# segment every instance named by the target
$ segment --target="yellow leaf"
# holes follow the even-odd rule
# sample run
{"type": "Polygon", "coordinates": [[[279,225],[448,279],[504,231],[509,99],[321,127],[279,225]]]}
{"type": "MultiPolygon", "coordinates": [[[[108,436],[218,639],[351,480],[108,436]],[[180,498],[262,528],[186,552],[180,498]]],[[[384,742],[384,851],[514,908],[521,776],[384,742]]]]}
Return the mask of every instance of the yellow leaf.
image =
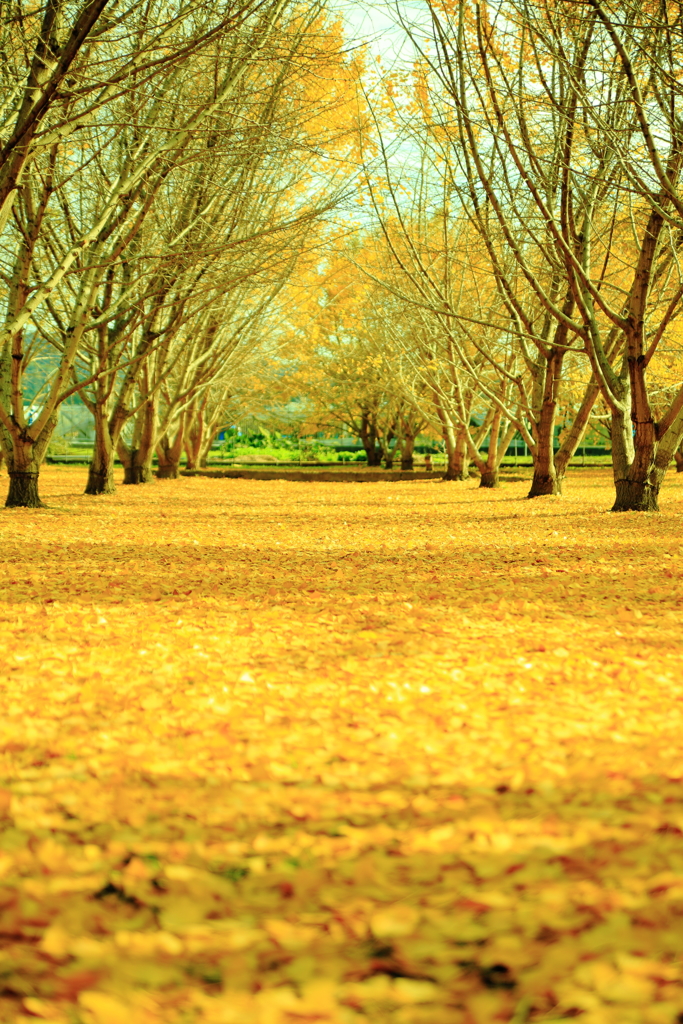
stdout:
{"type": "Polygon", "coordinates": [[[81,1007],[90,1013],[93,1024],[126,1024],[131,1018],[130,1007],[119,1000],[107,994],[97,991],[85,990],[79,993],[78,1000],[81,1007]]]}
{"type": "Polygon", "coordinates": [[[55,959],[64,959],[68,956],[68,952],[70,941],[70,937],[62,926],[55,924],[47,929],[44,933],[39,944],[39,948],[50,956],[55,959]]]}
{"type": "Polygon", "coordinates": [[[273,940],[284,949],[291,951],[297,951],[308,947],[314,940],[318,934],[315,928],[293,924],[284,920],[271,919],[264,922],[264,928],[273,940]]]}
{"type": "Polygon", "coordinates": [[[416,908],[402,904],[395,904],[378,911],[371,916],[370,923],[371,929],[376,938],[383,939],[399,938],[411,935],[416,929],[420,919],[420,913],[416,908]]]}

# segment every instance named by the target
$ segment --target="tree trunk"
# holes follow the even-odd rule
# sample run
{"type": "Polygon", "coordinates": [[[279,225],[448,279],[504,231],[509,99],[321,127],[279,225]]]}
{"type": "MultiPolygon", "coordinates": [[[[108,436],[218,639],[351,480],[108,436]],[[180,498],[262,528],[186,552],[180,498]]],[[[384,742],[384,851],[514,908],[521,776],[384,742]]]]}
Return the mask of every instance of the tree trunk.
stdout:
{"type": "Polygon", "coordinates": [[[185,417],[181,414],[174,440],[170,442],[166,433],[162,438],[157,446],[158,467],[156,475],[158,479],[177,479],[179,475],[180,460],[183,448],[185,429],[185,417]]]}
{"type": "Polygon", "coordinates": [[[18,470],[9,470],[10,485],[5,507],[16,507],[39,508],[45,507],[44,503],[40,500],[38,490],[38,467],[34,471],[18,470]]]}
{"type": "Polygon", "coordinates": [[[152,452],[136,447],[128,447],[119,442],[118,450],[119,458],[124,468],[124,485],[136,485],[153,481],[152,460],[152,452]]]}
{"type": "Polygon", "coordinates": [[[38,480],[40,466],[56,424],[57,419],[56,414],[45,425],[37,439],[32,439],[27,431],[31,428],[18,429],[11,435],[3,428],[2,437],[9,478],[9,489],[5,507],[15,507],[38,508],[45,507],[38,494],[38,480]]]}
{"type": "Polygon", "coordinates": [[[414,468],[414,447],[416,435],[405,431],[403,439],[403,446],[401,454],[401,471],[412,471],[414,468]]]}
{"type": "Polygon", "coordinates": [[[575,454],[585,435],[593,407],[600,391],[599,386],[595,380],[591,380],[587,387],[581,404],[574,417],[572,425],[561,444],[559,451],[555,455],[555,468],[560,488],[562,486],[567,466],[575,454]]]}
{"type": "Polygon", "coordinates": [[[527,497],[531,498],[544,495],[560,495],[562,491],[562,479],[558,476],[555,463],[554,439],[558,399],[558,391],[565,351],[552,350],[545,366],[542,401],[538,418],[534,426],[535,442],[533,453],[534,472],[531,487],[527,497]]]}
{"type": "Polygon", "coordinates": [[[447,458],[447,466],[444,480],[463,481],[469,478],[469,458],[467,448],[467,441],[466,432],[463,428],[456,433],[452,426],[449,422],[444,432],[444,436],[447,458]]]}
{"type": "Polygon", "coordinates": [[[90,495],[115,494],[114,471],[113,458],[111,464],[104,466],[98,465],[95,457],[89,467],[88,477],[84,493],[90,495]]]}
{"type": "Polygon", "coordinates": [[[624,390],[624,396],[621,405],[612,405],[611,429],[613,470],[616,494],[612,511],[658,511],[658,494],[666,467],[659,473],[655,462],[657,451],[656,429],[650,410],[644,380],[644,371],[642,367],[629,365],[630,388],[624,390]]]}
{"type": "Polygon", "coordinates": [[[219,433],[221,428],[219,423],[219,426],[213,426],[205,427],[203,433],[203,440],[199,450],[199,464],[201,468],[206,468],[208,463],[208,458],[213,446],[214,441],[219,433]]]}
{"type": "MultiPolygon", "coordinates": [[[[184,447],[186,455],[186,468],[193,471],[198,465],[205,468],[207,453],[204,452],[205,442],[205,414],[203,405],[196,409],[192,409],[188,415],[189,423],[184,436],[184,447]]],[[[209,449],[215,435],[212,435],[209,440],[209,449]]]]}
{"type": "Polygon", "coordinates": [[[655,472],[647,480],[621,479],[615,481],[616,498],[611,511],[642,511],[659,512],[658,504],[659,484],[655,472]]]}
{"type": "Polygon", "coordinates": [[[132,459],[129,465],[124,466],[124,478],[123,483],[127,485],[134,485],[152,482],[154,478],[151,463],[139,460],[141,454],[139,450],[132,451],[132,459]]]}
{"type": "Polygon", "coordinates": [[[535,465],[531,488],[527,496],[529,498],[546,495],[562,495],[562,480],[556,475],[554,463],[548,463],[544,469],[535,465]]]}
{"type": "Polygon", "coordinates": [[[481,473],[480,486],[482,488],[497,488],[499,485],[498,472],[497,468],[493,469],[487,468],[481,473]]]}
{"type": "Polygon", "coordinates": [[[613,408],[611,421],[612,455],[613,470],[616,496],[611,511],[658,511],[658,494],[661,481],[658,477],[653,460],[643,473],[636,455],[630,411],[630,396],[626,396],[625,408],[613,408]]]}
{"type": "Polygon", "coordinates": [[[377,430],[376,425],[372,418],[368,413],[362,413],[361,424],[360,438],[367,457],[368,467],[377,467],[381,465],[382,456],[382,452],[377,443],[377,430]]]}
{"type": "Polygon", "coordinates": [[[150,482],[154,479],[152,465],[156,427],[157,400],[153,399],[146,402],[137,414],[132,441],[130,447],[120,439],[117,447],[119,456],[124,468],[124,485],[137,485],[150,482]]]}
{"type": "MultiPolygon", "coordinates": [[[[498,472],[500,463],[507,448],[508,438],[512,436],[515,429],[514,425],[509,425],[505,434],[501,439],[501,426],[503,422],[502,411],[497,407],[493,412],[489,434],[489,447],[486,462],[478,461],[478,467],[481,474],[479,487],[484,488],[497,488],[499,484],[498,472]]],[[[476,450],[470,454],[477,455],[476,450]]]]}
{"type": "Polygon", "coordinates": [[[612,431],[613,458],[616,496],[612,511],[642,511],[657,512],[659,491],[672,459],[680,452],[680,441],[683,430],[683,409],[682,409],[657,440],[658,428],[644,417],[632,417],[636,427],[629,437],[625,427],[630,426],[623,416],[620,420],[613,410],[612,431]],[[628,456],[631,451],[633,455],[629,461],[628,456]],[[619,425],[623,430],[615,429],[619,425]]]}
{"type": "Polygon", "coordinates": [[[114,461],[115,447],[111,435],[105,410],[98,405],[93,408],[95,423],[95,437],[93,455],[89,468],[88,478],[84,494],[92,495],[111,494],[115,492],[114,475],[114,461]]]}
{"type": "Polygon", "coordinates": [[[393,464],[396,457],[400,455],[401,445],[400,428],[396,420],[380,440],[381,458],[385,469],[393,469],[393,464]],[[394,445],[392,447],[392,441],[394,441],[394,445]]]}

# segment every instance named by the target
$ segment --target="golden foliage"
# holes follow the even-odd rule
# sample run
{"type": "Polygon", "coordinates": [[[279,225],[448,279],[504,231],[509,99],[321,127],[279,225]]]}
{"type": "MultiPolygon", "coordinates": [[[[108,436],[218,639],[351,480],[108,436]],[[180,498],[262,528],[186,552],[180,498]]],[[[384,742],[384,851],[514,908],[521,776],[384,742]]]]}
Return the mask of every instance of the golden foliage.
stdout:
{"type": "Polygon", "coordinates": [[[610,489],[607,471],[576,472],[568,499],[525,502],[522,481],[482,494],[473,483],[328,484],[186,479],[122,490],[105,499],[80,496],[82,470],[47,469],[43,489],[51,509],[6,511],[1,520],[4,557],[0,814],[1,1020],[94,1024],[306,1024],[478,1024],[573,1017],[588,1024],[670,1024],[683,1010],[680,922],[683,899],[681,779],[683,563],[680,482],[668,481],[662,515],[605,515],[610,489]]]}

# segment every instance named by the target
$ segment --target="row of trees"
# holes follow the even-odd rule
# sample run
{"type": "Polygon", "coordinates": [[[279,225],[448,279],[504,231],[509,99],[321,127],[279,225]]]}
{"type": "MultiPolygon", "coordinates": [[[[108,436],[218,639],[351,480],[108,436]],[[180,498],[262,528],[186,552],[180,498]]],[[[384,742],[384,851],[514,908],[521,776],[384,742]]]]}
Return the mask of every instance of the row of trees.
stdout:
{"type": "Polygon", "coordinates": [[[401,22],[417,57],[409,73],[385,78],[375,107],[379,157],[366,151],[366,175],[377,228],[348,258],[367,277],[364,286],[340,272],[326,290],[324,335],[317,343],[339,421],[351,423],[346,407],[355,409],[355,429],[378,436],[378,455],[392,436],[409,449],[411,433],[426,422],[443,437],[448,456],[448,476],[459,479],[473,461],[485,486],[495,486],[498,468],[514,433],[522,436],[535,464],[530,496],[561,493],[566,468],[592,423],[604,424],[611,440],[617,510],[655,510],[662,478],[673,461],[683,469],[683,353],[680,318],[683,302],[682,8],[665,0],[566,1],[555,5],[542,0],[426,2],[416,23],[401,22]]]}
{"type": "MultiPolygon", "coordinates": [[[[449,366],[478,385],[493,409],[516,425],[534,456],[533,494],[558,492],[567,463],[580,442],[598,395],[608,412],[616,493],[614,510],[656,510],[659,487],[683,436],[683,389],[679,324],[683,287],[680,259],[682,235],[681,5],[647,0],[550,4],[537,0],[505,0],[485,5],[462,0],[455,6],[430,5],[431,48],[421,47],[421,62],[412,97],[420,113],[420,167],[418,194],[426,195],[434,178],[439,183],[444,243],[436,259],[429,259],[433,218],[401,223],[392,238],[384,216],[385,233],[408,287],[440,322],[449,366]],[[552,444],[565,381],[574,383],[573,417],[558,452],[552,444]],[[447,249],[464,244],[468,267],[454,268],[447,249]]],[[[417,47],[418,33],[405,25],[417,47]]]]}
{"type": "Polygon", "coordinates": [[[8,505],[39,506],[38,472],[64,400],[78,392],[95,419],[95,449],[86,490],[93,495],[112,491],[114,456],[124,462],[126,483],[147,481],[157,451],[161,475],[175,475],[183,448],[192,464],[201,460],[228,412],[230,400],[276,356],[291,303],[290,280],[301,263],[315,258],[327,215],[343,193],[359,137],[354,83],[358,70],[344,55],[340,29],[317,4],[298,5],[290,0],[48,0],[39,6],[16,0],[4,5],[1,26],[0,294],[4,309],[0,350],[0,439],[10,478],[8,505]],[[39,364],[50,368],[28,414],[24,384],[32,360],[47,348],[53,355],[39,364]]]}
{"type": "Polygon", "coordinates": [[[5,310],[0,347],[0,440],[10,475],[9,504],[36,505],[38,472],[62,402],[78,392],[94,416],[96,441],[87,492],[110,492],[116,454],[130,484],[148,480],[155,451],[161,475],[175,476],[183,450],[191,465],[200,462],[238,398],[247,409],[269,389],[271,404],[306,395],[306,417],[322,426],[341,423],[363,440],[371,462],[398,458],[408,468],[417,434],[427,429],[444,439],[450,479],[462,478],[474,463],[484,486],[493,486],[511,437],[521,435],[535,463],[530,495],[561,493],[566,467],[596,422],[611,436],[617,509],[656,509],[661,480],[673,460],[683,467],[683,378],[680,316],[683,305],[683,158],[681,5],[661,0],[458,0],[397,9],[415,57],[407,71],[383,76],[372,96],[374,130],[361,123],[370,79],[344,51],[341,29],[317,6],[278,0],[49,0],[37,8],[12,0],[3,10],[0,181],[0,294],[5,310]],[[330,215],[352,194],[358,165],[364,169],[365,214],[345,219],[355,230],[343,253],[322,258],[330,215]],[[52,354],[32,420],[27,414],[24,380],[32,359],[47,347],[52,354]]]}

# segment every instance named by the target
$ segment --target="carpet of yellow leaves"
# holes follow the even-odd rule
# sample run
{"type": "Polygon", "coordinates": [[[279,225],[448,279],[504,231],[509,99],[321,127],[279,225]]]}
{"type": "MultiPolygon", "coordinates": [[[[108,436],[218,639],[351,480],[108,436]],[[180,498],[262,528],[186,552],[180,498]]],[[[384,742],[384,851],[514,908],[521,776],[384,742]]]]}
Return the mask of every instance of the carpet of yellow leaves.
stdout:
{"type": "Polygon", "coordinates": [[[41,484],[46,511],[8,510],[0,515],[3,559],[0,751],[0,1021],[68,1024],[475,1024],[576,1019],[585,1024],[670,1024],[683,1019],[683,531],[683,486],[673,477],[664,489],[662,515],[608,514],[612,488],[606,471],[574,472],[565,499],[524,500],[524,481],[482,493],[473,483],[336,484],[186,479],[121,490],[109,498],[82,497],[83,470],[47,468],[41,484]]]}

